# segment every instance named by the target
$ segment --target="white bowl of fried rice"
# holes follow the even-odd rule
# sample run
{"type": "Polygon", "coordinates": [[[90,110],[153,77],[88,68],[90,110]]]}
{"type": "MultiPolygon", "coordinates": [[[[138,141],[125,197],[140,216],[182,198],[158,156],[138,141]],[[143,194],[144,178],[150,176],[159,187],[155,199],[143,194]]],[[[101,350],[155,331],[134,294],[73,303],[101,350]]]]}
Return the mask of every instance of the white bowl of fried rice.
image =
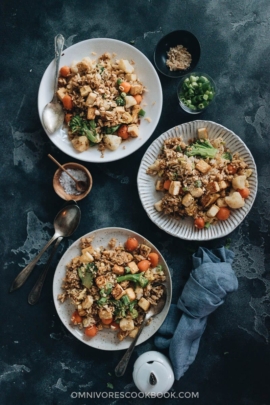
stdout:
{"type": "Polygon", "coordinates": [[[251,153],[243,141],[235,133],[221,125],[210,121],[196,120],[175,127],[167,131],[157,138],[150,146],[142,159],[137,178],[139,195],[143,206],[150,219],[161,229],[173,236],[188,240],[203,241],[219,238],[228,235],[242,222],[252,207],[256,196],[258,183],[256,165],[251,153]],[[205,151],[214,155],[203,157],[205,151]],[[205,139],[199,139],[199,134],[205,134],[205,139]],[[203,154],[197,156],[195,152],[203,154]]]}
{"type": "Polygon", "coordinates": [[[159,121],[162,109],[163,98],[161,84],[157,73],[152,64],[144,54],[133,46],[124,42],[107,38],[95,38],[80,42],[65,49],[61,58],[57,96],[60,104],[64,105],[65,121],[62,127],[51,135],[45,129],[42,120],[42,113],[45,106],[52,98],[53,92],[55,64],[53,60],[46,70],[41,81],[38,94],[38,109],[41,122],[46,133],[55,146],[68,155],[81,161],[102,163],[122,159],[139,149],[152,135],[159,121]]]}

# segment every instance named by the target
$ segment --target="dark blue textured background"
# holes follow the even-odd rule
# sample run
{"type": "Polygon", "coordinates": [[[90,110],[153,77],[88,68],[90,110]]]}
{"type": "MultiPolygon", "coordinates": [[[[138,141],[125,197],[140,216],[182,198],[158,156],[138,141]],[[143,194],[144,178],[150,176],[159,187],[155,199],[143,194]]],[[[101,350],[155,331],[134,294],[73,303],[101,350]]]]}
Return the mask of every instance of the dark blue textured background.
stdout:
{"type": "MultiPolygon", "coordinates": [[[[259,190],[254,207],[243,223],[230,235],[232,248],[236,254],[234,268],[239,279],[239,290],[228,297],[226,303],[210,316],[196,360],[181,380],[173,385],[174,392],[199,392],[199,399],[140,400],[140,403],[179,403],[209,405],[270,405],[269,371],[270,367],[269,332],[270,321],[269,222],[269,136],[270,118],[269,67],[269,29],[270,1],[240,0],[205,1],[187,0],[66,1],[2,0],[1,7],[2,22],[0,27],[1,49],[0,123],[1,137],[1,281],[0,286],[1,310],[0,403],[4,405],[17,404],[34,405],[69,404],[139,404],[139,399],[107,400],[72,399],[70,393],[80,391],[136,391],[132,381],[132,366],[138,355],[154,348],[152,339],[137,347],[124,377],[120,379],[110,376],[122,353],[103,352],[87,347],[70,335],[62,325],[54,309],[51,290],[53,271],[49,275],[40,303],[33,308],[28,305],[26,296],[48,256],[44,256],[36,270],[23,288],[9,295],[8,290],[13,278],[40,249],[53,233],[52,221],[63,202],[52,190],[52,177],[56,168],[46,155],[51,152],[63,164],[71,159],[55,148],[42,129],[37,112],[37,96],[39,84],[44,71],[54,56],[53,37],[62,32],[68,46],[89,38],[105,37],[118,39],[126,42],[135,41],[134,45],[152,61],[154,47],[162,36],[175,29],[185,29],[194,33],[200,41],[202,50],[201,58],[196,70],[210,74],[216,82],[218,91],[215,103],[200,117],[223,124],[239,135],[251,150],[258,166],[259,190]],[[114,385],[113,389],[106,388],[108,381],[114,385]]],[[[197,244],[176,239],[159,230],[148,218],[140,203],[136,183],[137,170],[143,154],[152,141],[168,128],[193,119],[181,111],[176,98],[177,80],[160,77],[163,89],[164,103],[161,119],[151,139],[136,153],[118,162],[106,164],[86,164],[93,176],[94,185],[90,196],[81,202],[82,222],[70,240],[64,242],[54,261],[54,266],[70,243],[89,231],[107,226],[125,227],[141,233],[155,244],[165,257],[172,273],[174,302],[178,297],[191,269],[191,250],[196,249],[197,244]]],[[[205,244],[210,247],[225,244],[225,239],[205,244]]]]}

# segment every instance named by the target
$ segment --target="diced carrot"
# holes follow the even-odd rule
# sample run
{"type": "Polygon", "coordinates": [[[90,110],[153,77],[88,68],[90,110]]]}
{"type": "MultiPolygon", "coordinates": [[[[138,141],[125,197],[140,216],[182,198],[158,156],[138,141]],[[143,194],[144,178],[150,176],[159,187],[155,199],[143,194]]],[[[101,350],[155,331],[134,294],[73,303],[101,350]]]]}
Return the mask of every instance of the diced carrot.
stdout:
{"type": "Polygon", "coordinates": [[[71,114],[66,114],[64,120],[67,125],[70,121],[73,115],[71,114]]]}
{"type": "Polygon", "coordinates": [[[205,225],[205,222],[203,218],[199,217],[195,219],[194,223],[195,227],[199,229],[203,229],[205,225]]]}
{"type": "Polygon", "coordinates": [[[102,323],[105,325],[109,325],[113,322],[113,318],[108,318],[110,319],[102,319],[102,323]]]}
{"type": "Polygon", "coordinates": [[[124,125],[121,125],[117,132],[117,135],[123,139],[125,140],[126,139],[129,137],[128,130],[128,126],[126,124],[122,124],[124,125]]]}
{"type": "Polygon", "coordinates": [[[171,182],[170,180],[166,180],[164,183],[163,187],[165,190],[169,190],[171,182]]]}
{"type": "Polygon", "coordinates": [[[73,104],[71,96],[70,97],[67,93],[63,98],[62,101],[63,105],[66,110],[72,110],[73,106],[73,104]]]}
{"type": "Polygon", "coordinates": [[[133,237],[133,238],[131,237],[129,238],[128,238],[125,244],[126,250],[130,251],[134,251],[138,246],[138,244],[139,244],[137,239],[133,237]]]}
{"type": "Polygon", "coordinates": [[[120,87],[119,85],[119,90],[123,92],[128,93],[131,87],[130,83],[126,82],[121,82],[120,87]]]}
{"type": "Polygon", "coordinates": [[[150,261],[152,267],[156,267],[158,265],[159,259],[159,255],[157,253],[153,252],[149,254],[148,258],[150,261]]]}
{"type": "Polygon", "coordinates": [[[241,195],[243,199],[244,197],[244,199],[248,197],[250,193],[250,190],[248,188],[244,188],[243,189],[239,189],[237,190],[241,195]]]}
{"type": "Polygon", "coordinates": [[[142,100],[142,96],[138,94],[132,97],[136,98],[135,99],[138,105],[139,104],[140,104],[142,100]]]}
{"type": "Polygon", "coordinates": [[[149,269],[150,265],[151,264],[149,260],[143,260],[138,263],[138,267],[141,273],[142,272],[147,271],[149,269]]]}
{"type": "Polygon", "coordinates": [[[63,77],[68,77],[66,76],[70,75],[70,68],[67,66],[63,66],[60,70],[60,75],[63,77]]]}
{"type": "Polygon", "coordinates": [[[71,321],[74,325],[76,325],[82,322],[82,318],[79,314],[78,311],[76,311],[72,314],[71,321]]]}
{"type": "Polygon", "coordinates": [[[217,219],[221,220],[225,220],[229,218],[230,214],[230,210],[229,209],[225,207],[221,207],[218,212],[216,216],[217,218],[217,219]]]}
{"type": "Polygon", "coordinates": [[[97,334],[98,330],[96,326],[94,325],[92,326],[88,326],[90,327],[85,328],[85,332],[84,332],[86,336],[90,337],[94,337],[97,334]]]}

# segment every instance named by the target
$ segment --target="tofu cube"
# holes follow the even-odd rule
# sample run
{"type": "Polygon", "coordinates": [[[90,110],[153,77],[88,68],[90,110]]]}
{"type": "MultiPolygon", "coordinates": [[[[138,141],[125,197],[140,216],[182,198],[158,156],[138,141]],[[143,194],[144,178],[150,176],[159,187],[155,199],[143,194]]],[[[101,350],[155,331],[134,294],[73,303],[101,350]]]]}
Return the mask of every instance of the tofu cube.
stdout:
{"type": "Polygon", "coordinates": [[[93,256],[88,252],[85,252],[84,254],[80,256],[80,260],[82,263],[86,263],[93,262],[94,260],[93,256]]]}
{"type": "Polygon", "coordinates": [[[214,218],[218,212],[220,208],[216,205],[212,205],[212,206],[207,212],[207,216],[211,218],[214,218]]]}
{"type": "Polygon", "coordinates": [[[124,268],[123,266],[119,266],[115,264],[112,269],[112,272],[115,274],[119,275],[123,275],[125,271],[124,272],[124,268]]]}
{"type": "Polygon", "coordinates": [[[188,193],[183,197],[182,202],[182,204],[186,207],[188,207],[193,203],[194,199],[190,193],[188,193]]]}
{"type": "Polygon", "coordinates": [[[94,246],[89,246],[87,247],[82,249],[82,254],[86,254],[84,253],[89,252],[91,254],[95,253],[95,251],[93,247],[94,246]]]}
{"type": "Polygon", "coordinates": [[[87,114],[87,118],[88,120],[92,120],[95,119],[95,108],[93,107],[88,107],[87,114]]]}
{"type": "Polygon", "coordinates": [[[60,101],[62,101],[67,92],[66,88],[63,87],[58,89],[56,94],[60,101]]]}
{"type": "Polygon", "coordinates": [[[163,191],[164,187],[163,188],[164,183],[162,181],[158,180],[156,183],[156,190],[159,191],[163,191]]]}
{"type": "Polygon", "coordinates": [[[99,286],[97,287],[101,289],[106,286],[107,281],[105,277],[103,276],[99,276],[95,279],[96,285],[99,286]]]}
{"type": "Polygon", "coordinates": [[[199,128],[197,132],[199,140],[200,139],[207,139],[208,137],[208,133],[206,128],[199,128]]]}
{"type": "Polygon", "coordinates": [[[121,284],[116,284],[114,288],[111,293],[116,300],[119,300],[122,296],[126,294],[125,290],[119,285],[121,284]]]}
{"type": "Polygon", "coordinates": [[[202,188],[192,188],[194,189],[190,190],[190,194],[194,197],[198,198],[202,196],[204,192],[202,188]]]}
{"type": "Polygon", "coordinates": [[[134,290],[131,288],[127,288],[125,291],[127,296],[129,297],[130,301],[134,301],[136,297],[134,290]]]}
{"type": "Polygon", "coordinates": [[[119,324],[121,330],[124,331],[129,331],[133,330],[135,326],[134,323],[133,319],[124,318],[122,319],[121,320],[119,324]]]}
{"type": "Polygon", "coordinates": [[[174,195],[178,195],[180,191],[181,183],[178,181],[172,181],[170,184],[169,190],[169,194],[174,195]]]}
{"type": "Polygon", "coordinates": [[[86,86],[82,86],[80,89],[80,93],[82,97],[84,97],[88,96],[88,95],[91,91],[91,89],[89,85],[84,85],[86,86]]]}
{"type": "Polygon", "coordinates": [[[88,96],[85,103],[87,107],[88,106],[93,106],[94,103],[97,97],[97,94],[96,94],[92,92],[88,94],[88,96]]]}
{"type": "Polygon", "coordinates": [[[132,262],[130,262],[129,261],[128,266],[130,269],[132,274],[138,273],[139,271],[139,269],[137,265],[133,260],[132,262]]]}
{"type": "Polygon", "coordinates": [[[139,84],[133,84],[132,86],[131,84],[130,93],[131,95],[135,95],[142,94],[143,90],[143,86],[139,84]]]}
{"type": "Polygon", "coordinates": [[[215,193],[220,191],[220,188],[218,182],[214,181],[209,183],[208,183],[206,187],[209,192],[211,193],[215,193]]]}
{"type": "Polygon", "coordinates": [[[163,204],[162,200],[159,201],[154,204],[155,209],[159,212],[162,212],[163,211],[162,202],[163,204]]]}
{"type": "Polygon", "coordinates": [[[136,299],[139,300],[143,297],[143,288],[139,286],[138,285],[135,289],[136,299]]]}
{"type": "Polygon", "coordinates": [[[201,203],[203,207],[207,207],[214,203],[215,203],[215,202],[220,196],[220,194],[213,194],[209,195],[203,195],[200,201],[201,201],[201,203]]]}
{"type": "Polygon", "coordinates": [[[128,128],[128,134],[133,138],[135,138],[139,136],[139,129],[137,125],[135,124],[131,124],[133,125],[129,125],[128,128]]]}
{"type": "Polygon", "coordinates": [[[150,302],[148,301],[143,297],[139,300],[138,305],[139,306],[146,312],[146,310],[147,312],[150,306],[150,302]]]}
{"type": "Polygon", "coordinates": [[[136,81],[137,77],[136,74],[132,73],[128,73],[125,75],[125,79],[128,81],[136,81]]]}
{"type": "Polygon", "coordinates": [[[229,187],[229,183],[223,180],[218,183],[220,190],[221,190],[225,189],[229,187]]]}
{"type": "Polygon", "coordinates": [[[139,329],[138,328],[134,328],[129,334],[129,337],[134,338],[135,338],[137,334],[139,329]]]}
{"type": "Polygon", "coordinates": [[[211,166],[205,162],[205,161],[201,159],[196,165],[197,166],[195,166],[197,170],[204,174],[208,172],[211,168],[211,166]]]}
{"type": "Polygon", "coordinates": [[[118,65],[120,69],[126,73],[130,73],[130,74],[134,72],[134,67],[130,64],[128,60],[120,59],[122,60],[120,60],[118,65]]]}

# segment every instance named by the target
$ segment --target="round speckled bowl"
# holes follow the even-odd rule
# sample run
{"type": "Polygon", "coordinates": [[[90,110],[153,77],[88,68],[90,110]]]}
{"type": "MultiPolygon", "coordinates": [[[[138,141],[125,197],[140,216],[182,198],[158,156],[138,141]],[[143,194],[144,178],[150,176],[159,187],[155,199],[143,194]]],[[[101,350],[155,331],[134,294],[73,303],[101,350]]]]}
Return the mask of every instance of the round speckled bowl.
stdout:
{"type": "MultiPolygon", "coordinates": [[[[91,338],[84,335],[83,331],[77,327],[70,324],[70,320],[75,308],[68,299],[62,304],[57,298],[58,294],[63,292],[61,285],[66,272],[66,266],[72,259],[80,254],[80,238],[72,244],[62,257],[56,269],[53,282],[53,297],[56,310],[61,320],[67,329],[79,340],[89,346],[102,350],[114,351],[128,348],[132,342],[132,338],[127,338],[120,342],[115,332],[109,329],[105,329],[99,332],[95,337],[91,338]]],[[[93,244],[94,247],[107,246],[108,242],[113,238],[117,239],[118,243],[124,244],[128,237],[136,237],[139,243],[144,243],[160,256],[159,262],[162,266],[166,276],[166,280],[167,298],[165,306],[162,312],[154,318],[148,326],[144,328],[138,340],[137,345],[142,343],[148,339],[159,329],[166,317],[170,306],[172,293],[172,284],[169,269],[164,259],[161,254],[152,243],[139,234],[128,229],[112,227],[114,228],[104,228],[91,232],[81,237],[94,237],[93,244]]]]}
{"type": "MultiPolygon", "coordinates": [[[[55,173],[53,179],[53,186],[56,193],[63,199],[67,201],[74,200],[72,201],[77,201],[81,200],[87,196],[90,192],[92,187],[93,182],[92,177],[90,173],[86,167],[80,164],[73,162],[69,162],[71,163],[66,163],[62,165],[66,170],[68,169],[79,170],[83,172],[86,176],[87,188],[85,192],[78,194],[68,194],[65,190],[63,186],[61,185],[60,180],[61,175],[63,171],[60,167],[55,173]]],[[[69,180],[72,182],[72,179],[69,180]]]]}

